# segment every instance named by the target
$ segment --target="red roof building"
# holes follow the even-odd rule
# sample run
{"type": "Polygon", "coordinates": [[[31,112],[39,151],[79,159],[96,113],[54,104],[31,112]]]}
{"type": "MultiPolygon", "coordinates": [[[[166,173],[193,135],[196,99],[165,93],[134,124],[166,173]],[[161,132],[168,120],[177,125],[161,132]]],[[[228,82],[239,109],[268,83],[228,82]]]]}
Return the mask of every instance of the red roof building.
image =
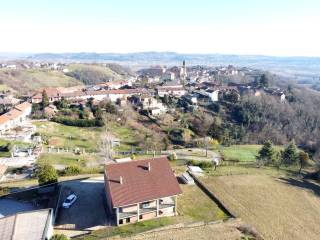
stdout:
{"type": "Polygon", "coordinates": [[[115,214],[116,224],[120,225],[163,216],[171,216],[176,214],[177,200],[177,196],[182,193],[176,178],[172,170],[166,157],[121,163],[106,165],[105,170],[105,187],[108,206],[109,210],[115,214]]]}

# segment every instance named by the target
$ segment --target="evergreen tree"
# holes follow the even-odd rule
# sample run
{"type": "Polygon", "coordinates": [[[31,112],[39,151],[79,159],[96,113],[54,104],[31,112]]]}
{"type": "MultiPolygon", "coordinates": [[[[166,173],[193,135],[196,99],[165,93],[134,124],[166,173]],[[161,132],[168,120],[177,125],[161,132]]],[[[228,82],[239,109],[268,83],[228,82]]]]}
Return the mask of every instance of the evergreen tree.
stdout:
{"type": "Polygon", "coordinates": [[[296,163],[298,159],[298,151],[296,146],[294,142],[293,142],[289,144],[283,152],[282,150],[281,157],[282,163],[286,165],[291,165],[296,163]]]}
{"type": "Polygon", "coordinates": [[[266,141],[258,153],[257,160],[257,161],[261,161],[263,164],[267,164],[273,162],[275,159],[275,153],[272,142],[270,141],[266,141]]]}
{"type": "Polygon", "coordinates": [[[48,106],[49,106],[49,99],[47,94],[45,90],[43,90],[42,95],[42,100],[41,104],[42,108],[43,109],[48,106]]]}

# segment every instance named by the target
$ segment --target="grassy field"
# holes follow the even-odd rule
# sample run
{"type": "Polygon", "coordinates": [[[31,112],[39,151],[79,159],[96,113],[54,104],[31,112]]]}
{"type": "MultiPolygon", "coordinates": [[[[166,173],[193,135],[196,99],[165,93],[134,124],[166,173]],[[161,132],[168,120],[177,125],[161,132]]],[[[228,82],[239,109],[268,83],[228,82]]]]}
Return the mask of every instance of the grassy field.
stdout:
{"type": "Polygon", "coordinates": [[[224,204],[231,211],[242,219],[247,223],[253,226],[263,235],[265,239],[280,239],[284,240],[295,239],[319,239],[320,229],[319,230],[320,216],[320,186],[317,184],[291,178],[282,171],[277,171],[270,169],[257,169],[255,173],[253,170],[246,174],[222,176],[208,176],[201,178],[205,184],[224,204]]]}
{"type": "MultiPolygon", "coordinates": [[[[220,150],[222,154],[225,158],[226,160],[230,160],[244,162],[256,161],[256,156],[257,156],[260,149],[261,149],[262,145],[233,145],[229,147],[224,147],[220,150]]],[[[275,150],[280,151],[282,147],[276,146],[275,146],[275,150]]]]}
{"type": "Polygon", "coordinates": [[[67,126],[60,124],[52,122],[33,122],[37,126],[37,130],[43,138],[48,140],[48,145],[61,148],[67,148],[71,149],[80,148],[80,150],[85,149],[86,152],[95,152],[99,151],[100,135],[102,131],[102,128],[82,128],[70,126],[67,126]]]}
{"type": "Polygon", "coordinates": [[[40,163],[46,163],[52,165],[76,166],[84,167],[88,165],[97,165],[95,164],[89,164],[92,163],[96,163],[99,156],[89,155],[88,154],[84,155],[77,155],[70,153],[58,153],[60,154],[54,153],[44,153],[46,154],[41,154],[41,155],[38,161],[40,163]]]}
{"type": "Polygon", "coordinates": [[[127,127],[123,126],[122,126],[118,123],[114,122],[110,122],[109,124],[108,122],[108,127],[112,133],[114,135],[121,140],[121,144],[120,146],[115,148],[116,151],[130,151],[132,150],[132,146],[134,146],[137,144],[135,139],[135,135],[133,130],[127,127]]]}

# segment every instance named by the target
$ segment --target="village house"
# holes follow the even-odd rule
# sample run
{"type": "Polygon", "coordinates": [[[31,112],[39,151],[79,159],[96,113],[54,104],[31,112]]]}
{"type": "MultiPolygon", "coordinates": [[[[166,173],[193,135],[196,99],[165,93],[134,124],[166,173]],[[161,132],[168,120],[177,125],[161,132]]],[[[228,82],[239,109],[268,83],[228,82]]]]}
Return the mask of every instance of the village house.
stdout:
{"type": "Polygon", "coordinates": [[[113,212],[116,225],[122,225],[159,217],[168,216],[173,216],[177,214],[177,196],[181,194],[182,192],[175,176],[166,157],[152,159],[142,160],[111,164],[105,166],[105,187],[108,211],[113,212]]]}
{"type": "Polygon", "coordinates": [[[156,93],[157,91],[158,96],[163,97],[166,95],[172,95],[170,96],[180,97],[186,94],[186,91],[183,86],[179,81],[168,81],[163,85],[156,88],[156,93]]]}
{"type": "Polygon", "coordinates": [[[146,111],[151,115],[159,115],[166,112],[167,110],[167,109],[163,104],[162,102],[158,102],[158,100],[154,98],[149,95],[141,95],[143,96],[138,96],[138,99],[135,101],[137,106],[141,108],[141,110],[146,111]]]}
{"type": "Polygon", "coordinates": [[[31,113],[32,109],[32,105],[28,102],[24,102],[15,106],[15,107],[8,112],[0,116],[0,133],[2,134],[6,131],[12,128],[19,126],[24,123],[24,122],[31,113]]]}

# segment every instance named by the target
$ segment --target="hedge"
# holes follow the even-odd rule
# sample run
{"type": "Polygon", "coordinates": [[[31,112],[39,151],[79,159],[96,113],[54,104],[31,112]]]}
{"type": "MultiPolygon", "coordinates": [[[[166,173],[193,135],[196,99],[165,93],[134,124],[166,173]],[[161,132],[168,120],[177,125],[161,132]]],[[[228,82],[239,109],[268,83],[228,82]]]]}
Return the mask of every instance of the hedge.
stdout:
{"type": "Polygon", "coordinates": [[[56,117],[52,118],[52,121],[66,125],[70,126],[85,127],[100,127],[104,126],[104,122],[102,120],[98,119],[91,119],[93,120],[87,119],[75,119],[68,117],[56,117]]]}

